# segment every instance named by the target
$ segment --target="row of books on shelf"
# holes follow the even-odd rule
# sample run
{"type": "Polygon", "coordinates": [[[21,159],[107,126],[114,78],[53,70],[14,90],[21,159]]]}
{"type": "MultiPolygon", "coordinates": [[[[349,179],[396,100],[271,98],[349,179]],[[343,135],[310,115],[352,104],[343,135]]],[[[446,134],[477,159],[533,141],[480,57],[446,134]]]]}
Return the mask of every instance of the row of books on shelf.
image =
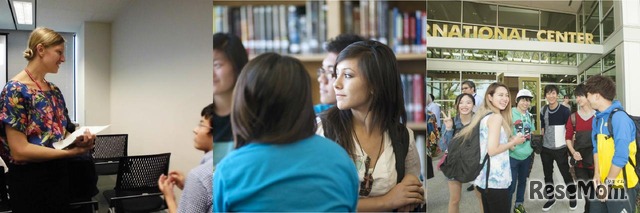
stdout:
{"type": "MultiPolygon", "coordinates": [[[[214,6],[213,13],[213,32],[231,32],[239,36],[242,40],[250,54],[260,54],[266,52],[276,52],[286,54],[311,54],[324,52],[323,48],[327,41],[327,27],[340,27],[327,25],[327,6],[325,1],[307,1],[304,6],[288,5],[262,5],[258,6],[248,5],[239,7],[219,6],[214,6]]],[[[362,0],[358,2],[345,1],[343,7],[344,17],[342,23],[346,33],[355,33],[369,39],[377,40],[390,46],[397,54],[408,53],[426,53],[426,12],[418,10],[413,12],[401,11],[397,8],[389,9],[389,1],[362,0]]]]}
{"type": "Polygon", "coordinates": [[[293,54],[307,54],[320,53],[324,52],[323,45],[327,41],[326,34],[327,30],[326,21],[326,4],[322,1],[307,1],[305,6],[283,5],[254,6],[250,5],[238,7],[214,6],[214,32],[231,32],[237,35],[242,39],[243,43],[250,54],[260,54],[266,52],[273,52],[293,54]]]}
{"type": "Polygon", "coordinates": [[[343,2],[343,6],[344,28],[346,33],[355,33],[371,39],[377,40],[390,46],[397,53],[414,53],[421,54],[426,52],[426,40],[427,32],[426,25],[427,21],[426,12],[421,10],[411,11],[402,11],[396,7],[389,8],[389,1],[371,0],[361,0],[356,2],[350,1],[343,2]]]}
{"type": "Polygon", "coordinates": [[[422,74],[401,74],[401,80],[403,89],[403,93],[405,109],[407,113],[407,122],[425,122],[425,82],[426,80],[422,74]]]}

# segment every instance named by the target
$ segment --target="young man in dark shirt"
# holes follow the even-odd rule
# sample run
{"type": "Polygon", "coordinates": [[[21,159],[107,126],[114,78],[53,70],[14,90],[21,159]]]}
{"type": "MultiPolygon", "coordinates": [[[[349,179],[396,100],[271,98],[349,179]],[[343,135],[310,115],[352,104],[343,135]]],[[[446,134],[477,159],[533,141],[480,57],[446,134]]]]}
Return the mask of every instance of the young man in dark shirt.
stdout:
{"type": "Polygon", "coordinates": [[[576,194],[576,188],[572,177],[569,172],[568,153],[565,137],[566,130],[565,125],[571,113],[569,108],[558,103],[558,88],[554,85],[547,85],[544,89],[545,97],[548,104],[542,108],[541,115],[541,129],[544,139],[542,151],[540,154],[544,173],[544,178],[546,185],[545,190],[548,201],[543,206],[542,211],[548,211],[555,204],[553,176],[553,162],[555,161],[567,187],[567,192],[569,193],[570,201],[569,205],[571,210],[577,209],[576,194]]]}

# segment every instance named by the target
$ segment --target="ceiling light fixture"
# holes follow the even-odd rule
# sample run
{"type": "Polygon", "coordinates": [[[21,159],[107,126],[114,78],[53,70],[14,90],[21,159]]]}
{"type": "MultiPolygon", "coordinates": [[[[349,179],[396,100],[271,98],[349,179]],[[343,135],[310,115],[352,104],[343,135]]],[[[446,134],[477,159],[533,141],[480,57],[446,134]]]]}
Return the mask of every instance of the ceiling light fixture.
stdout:
{"type": "Polygon", "coordinates": [[[18,24],[27,25],[32,25],[33,23],[33,15],[32,10],[33,12],[33,6],[32,2],[17,1],[13,1],[13,4],[15,12],[16,17],[16,21],[18,24]]]}

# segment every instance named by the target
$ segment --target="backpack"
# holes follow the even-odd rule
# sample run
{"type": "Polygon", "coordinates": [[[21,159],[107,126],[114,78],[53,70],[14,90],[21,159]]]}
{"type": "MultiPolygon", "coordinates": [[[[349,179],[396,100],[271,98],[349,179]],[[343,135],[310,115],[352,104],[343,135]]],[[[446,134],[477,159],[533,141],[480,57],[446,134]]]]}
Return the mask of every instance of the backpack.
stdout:
{"type": "MultiPolygon", "coordinates": [[[[613,138],[613,131],[612,120],[613,114],[619,111],[621,111],[625,113],[630,118],[631,118],[635,126],[636,132],[635,140],[636,142],[636,151],[637,149],[635,156],[636,161],[640,159],[640,150],[638,144],[640,140],[640,117],[638,116],[632,116],[622,109],[616,108],[611,112],[608,119],[608,123],[607,127],[609,132],[608,138],[613,138]]],[[[629,156],[628,161],[634,168],[637,176],[640,177],[640,170],[638,166],[634,164],[631,158],[629,156]]],[[[626,182],[626,170],[622,169],[625,181],[626,182]]],[[[624,185],[626,188],[626,184],[624,185]]]]}
{"type": "MultiPolygon", "coordinates": [[[[468,182],[476,179],[489,158],[488,152],[485,156],[484,160],[479,164],[481,151],[479,138],[480,124],[478,124],[473,127],[464,127],[467,128],[473,128],[473,130],[467,141],[462,137],[453,137],[449,145],[447,158],[445,159],[440,168],[446,177],[451,178],[460,182],[468,182]]],[[[483,117],[490,115],[490,112],[483,117]]]]}

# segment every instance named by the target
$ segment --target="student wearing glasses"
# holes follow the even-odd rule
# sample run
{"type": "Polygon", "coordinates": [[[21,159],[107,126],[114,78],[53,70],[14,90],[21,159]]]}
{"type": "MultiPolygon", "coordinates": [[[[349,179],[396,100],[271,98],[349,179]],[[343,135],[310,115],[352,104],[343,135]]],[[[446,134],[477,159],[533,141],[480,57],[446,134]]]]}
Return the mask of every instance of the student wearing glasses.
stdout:
{"type": "Polygon", "coordinates": [[[238,76],[245,65],[248,61],[248,55],[240,39],[232,33],[217,33],[213,35],[213,102],[215,106],[215,113],[213,118],[214,124],[213,123],[214,132],[213,141],[216,145],[214,156],[214,163],[218,163],[233,147],[233,141],[230,118],[233,90],[238,76]]]}
{"type": "Polygon", "coordinates": [[[181,212],[179,213],[198,212],[212,212],[212,186],[211,182],[213,173],[215,169],[213,162],[213,143],[210,142],[213,140],[213,130],[212,126],[215,106],[211,104],[202,109],[200,122],[197,127],[193,130],[194,136],[194,148],[205,153],[200,163],[200,165],[190,171],[186,179],[183,173],[178,171],[172,171],[167,175],[161,175],[158,181],[158,185],[164,196],[169,212],[170,213],[181,212]],[[174,185],[183,190],[179,204],[177,205],[173,190],[174,185]]]}
{"type": "Polygon", "coordinates": [[[360,184],[359,194],[358,211],[390,211],[396,209],[403,211],[412,210],[424,203],[424,190],[418,177],[420,173],[420,163],[412,131],[406,127],[406,117],[400,77],[395,56],[391,49],[382,43],[375,41],[364,41],[351,44],[338,55],[336,66],[336,79],[333,86],[336,94],[337,108],[332,108],[320,115],[321,123],[316,133],[324,136],[335,141],[343,147],[351,157],[357,168],[360,184]]]}
{"type": "Polygon", "coordinates": [[[339,53],[350,44],[360,41],[364,41],[365,39],[358,35],[354,34],[342,34],[331,40],[328,42],[325,49],[328,53],[326,57],[322,60],[322,67],[318,69],[317,74],[317,80],[319,84],[320,98],[321,103],[314,106],[314,112],[318,114],[335,105],[336,101],[336,97],[333,88],[333,84],[335,80],[332,76],[333,74],[336,59],[339,53]]]}
{"type": "Polygon", "coordinates": [[[236,148],[216,166],[216,174],[213,179],[214,191],[214,212],[280,212],[284,211],[315,212],[355,212],[358,199],[358,178],[356,169],[344,149],[332,141],[314,134],[315,122],[311,94],[310,77],[299,60],[274,53],[265,53],[250,61],[239,76],[234,92],[231,118],[236,148]]]}

